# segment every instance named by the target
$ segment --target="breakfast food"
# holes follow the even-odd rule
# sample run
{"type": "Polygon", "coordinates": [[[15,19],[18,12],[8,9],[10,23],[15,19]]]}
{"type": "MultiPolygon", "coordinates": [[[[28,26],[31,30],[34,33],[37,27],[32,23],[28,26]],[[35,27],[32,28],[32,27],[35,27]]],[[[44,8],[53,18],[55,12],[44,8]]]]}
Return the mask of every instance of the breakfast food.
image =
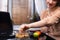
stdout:
{"type": "Polygon", "coordinates": [[[16,38],[22,38],[30,36],[27,34],[29,33],[16,33],[16,38]]]}

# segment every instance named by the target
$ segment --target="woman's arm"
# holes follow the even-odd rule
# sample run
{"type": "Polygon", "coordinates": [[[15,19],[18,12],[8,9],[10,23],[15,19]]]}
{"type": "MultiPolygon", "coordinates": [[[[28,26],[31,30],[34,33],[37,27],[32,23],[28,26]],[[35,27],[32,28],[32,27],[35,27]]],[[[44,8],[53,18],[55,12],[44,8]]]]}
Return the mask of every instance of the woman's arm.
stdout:
{"type": "Polygon", "coordinates": [[[59,11],[53,15],[43,19],[40,21],[29,24],[28,23],[29,27],[37,27],[42,26],[40,27],[47,25],[51,25],[59,22],[60,16],[60,12],[59,11]]]}

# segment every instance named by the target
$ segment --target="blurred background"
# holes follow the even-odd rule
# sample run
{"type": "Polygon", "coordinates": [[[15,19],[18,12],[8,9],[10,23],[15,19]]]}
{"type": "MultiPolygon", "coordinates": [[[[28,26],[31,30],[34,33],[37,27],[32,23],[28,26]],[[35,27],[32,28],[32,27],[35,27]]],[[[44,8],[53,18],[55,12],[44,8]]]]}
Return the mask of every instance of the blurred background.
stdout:
{"type": "Polygon", "coordinates": [[[0,0],[0,11],[9,12],[10,14],[10,16],[13,22],[13,32],[15,30],[19,30],[19,26],[22,24],[29,23],[37,21],[41,20],[40,19],[40,14],[42,10],[46,9],[46,5],[45,0],[0,0]]]}

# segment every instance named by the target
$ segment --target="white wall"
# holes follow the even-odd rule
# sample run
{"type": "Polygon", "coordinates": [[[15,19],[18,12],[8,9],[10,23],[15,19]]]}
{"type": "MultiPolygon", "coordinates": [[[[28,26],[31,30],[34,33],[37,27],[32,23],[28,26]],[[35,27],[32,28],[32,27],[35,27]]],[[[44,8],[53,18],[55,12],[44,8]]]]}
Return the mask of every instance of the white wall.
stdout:
{"type": "Polygon", "coordinates": [[[0,11],[7,11],[7,0],[0,0],[0,11]]]}
{"type": "Polygon", "coordinates": [[[33,17],[33,0],[29,0],[29,7],[31,11],[31,15],[30,19],[34,18],[33,17]]]}
{"type": "Polygon", "coordinates": [[[9,0],[9,5],[8,6],[9,10],[8,10],[10,14],[10,15],[12,19],[12,0],[9,0]]]}
{"type": "Polygon", "coordinates": [[[46,5],[45,0],[35,0],[36,9],[40,16],[41,11],[45,9],[46,9],[46,5]]]}
{"type": "MultiPolygon", "coordinates": [[[[36,10],[40,16],[41,11],[45,9],[46,9],[46,4],[45,0],[35,0],[35,4],[36,10]]],[[[33,18],[33,0],[29,0],[29,4],[31,8],[31,15],[33,18]]]]}

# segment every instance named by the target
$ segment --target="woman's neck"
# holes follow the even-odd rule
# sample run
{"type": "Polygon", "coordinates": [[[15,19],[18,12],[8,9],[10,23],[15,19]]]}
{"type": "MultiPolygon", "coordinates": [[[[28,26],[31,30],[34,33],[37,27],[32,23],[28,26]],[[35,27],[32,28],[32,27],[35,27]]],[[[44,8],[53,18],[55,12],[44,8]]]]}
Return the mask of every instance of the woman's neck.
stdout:
{"type": "Polygon", "coordinates": [[[55,11],[58,7],[54,7],[52,8],[47,9],[51,12],[55,11]]]}

